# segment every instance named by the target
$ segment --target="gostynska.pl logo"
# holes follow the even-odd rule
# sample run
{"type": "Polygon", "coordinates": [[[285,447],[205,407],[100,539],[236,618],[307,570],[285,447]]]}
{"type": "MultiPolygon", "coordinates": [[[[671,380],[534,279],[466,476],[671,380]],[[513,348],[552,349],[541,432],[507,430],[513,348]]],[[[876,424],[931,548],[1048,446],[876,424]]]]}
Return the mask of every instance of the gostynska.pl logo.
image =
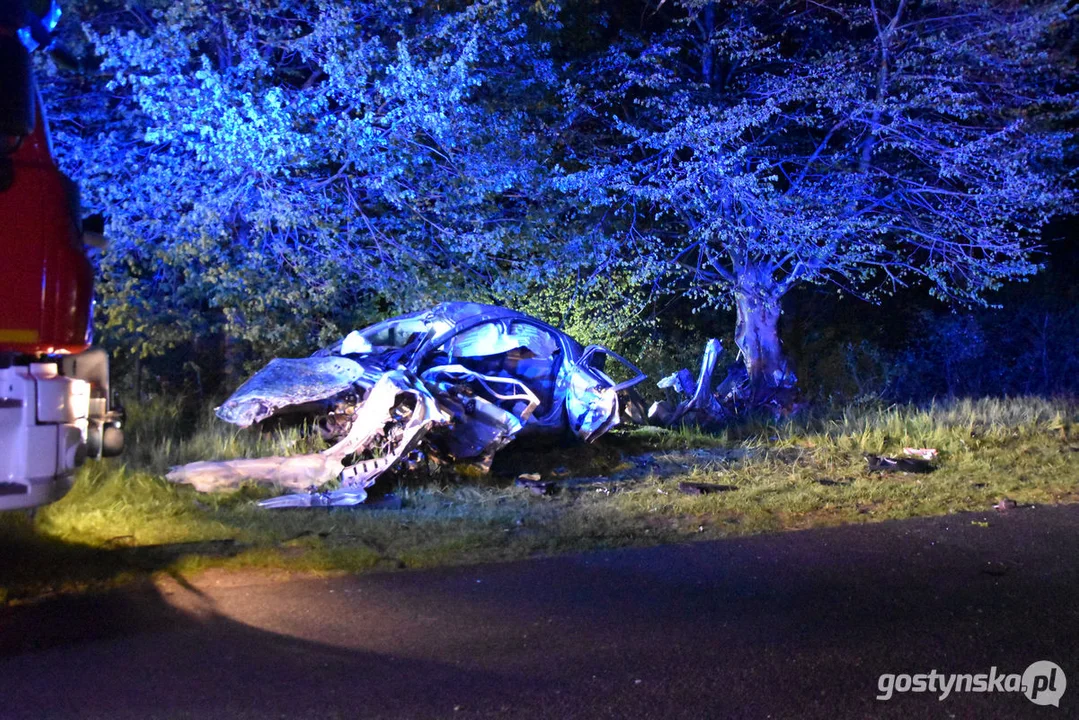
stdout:
{"type": "Polygon", "coordinates": [[[957,693],[1022,692],[1033,704],[1058,706],[1066,688],[1066,680],[1063,670],[1054,662],[1043,660],[1032,663],[1022,674],[1001,673],[996,666],[992,666],[989,673],[971,674],[941,673],[934,669],[928,673],[916,674],[882,674],[878,680],[878,700],[889,700],[897,693],[934,693],[940,702],[957,693]]]}

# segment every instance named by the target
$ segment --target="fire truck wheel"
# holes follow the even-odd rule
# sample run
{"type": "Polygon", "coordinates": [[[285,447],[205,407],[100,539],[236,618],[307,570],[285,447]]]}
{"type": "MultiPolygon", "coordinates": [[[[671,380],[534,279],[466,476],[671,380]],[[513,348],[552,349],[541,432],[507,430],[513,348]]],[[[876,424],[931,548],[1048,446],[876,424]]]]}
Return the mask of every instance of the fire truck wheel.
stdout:
{"type": "Polygon", "coordinates": [[[103,428],[101,443],[101,453],[103,457],[114,457],[121,454],[125,443],[123,429],[112,425],[108,425],[103,428]]]}

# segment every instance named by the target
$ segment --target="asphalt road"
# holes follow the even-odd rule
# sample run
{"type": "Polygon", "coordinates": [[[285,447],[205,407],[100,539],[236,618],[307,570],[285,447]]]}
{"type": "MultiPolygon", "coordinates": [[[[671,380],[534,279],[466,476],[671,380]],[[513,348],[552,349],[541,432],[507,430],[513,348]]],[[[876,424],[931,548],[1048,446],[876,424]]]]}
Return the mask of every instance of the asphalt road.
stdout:
{"type": "Polygon", "coordinates": [[[1079,717],[1079,506],[967,515],[472,567],[320,579],[212,572],[190,582],[180,579],[96,596],[67,598],[0,610],[0,718],[477,718],[676,718],[1079,717]],[[876,700],[881,673],[1017,673],[1038,659],[1055,661],[1072,682],[1057,706],[1037,707],[1020,693],[898,694],[888,701],[876,700]]]}

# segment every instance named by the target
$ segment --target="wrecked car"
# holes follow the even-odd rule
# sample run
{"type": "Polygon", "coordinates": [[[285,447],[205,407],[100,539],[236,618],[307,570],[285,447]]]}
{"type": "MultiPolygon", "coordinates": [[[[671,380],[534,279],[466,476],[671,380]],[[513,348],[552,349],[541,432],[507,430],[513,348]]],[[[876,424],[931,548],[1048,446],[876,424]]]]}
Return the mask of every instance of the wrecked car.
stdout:
{"type": "Polygon", "coordinates": [[[269,482],[299,492],[262,501],[266,507],[294,507],[361,504],[367,497],[366,488],[397,463],[413,465],[426,456],[436,462],[474,461],[487,470],[495,453],[523,432],[570,433],[591,442],[620,422],[618,393],[644,380],[644,375],[630,362],[602,346],[583,347],[568,335],[537,319],[503,307],[452,301],[424,311],[396,317],[357,331],[304,359],[275,359],[244,383],[216,412],[221,419],[244,428],[273,418],[300,419],[317,428],[331,446],[321,452],[298,456],[199,462],[175,468],[167,476],[170,481],[191,484],[200,492],[235,487],[246,480],[269,482]],[[623,365],[630,378],[618,383],[604,371],[608,358],[623,365]],[[338,488],[319,493],[318,487],[337,477],[338,488]]]}

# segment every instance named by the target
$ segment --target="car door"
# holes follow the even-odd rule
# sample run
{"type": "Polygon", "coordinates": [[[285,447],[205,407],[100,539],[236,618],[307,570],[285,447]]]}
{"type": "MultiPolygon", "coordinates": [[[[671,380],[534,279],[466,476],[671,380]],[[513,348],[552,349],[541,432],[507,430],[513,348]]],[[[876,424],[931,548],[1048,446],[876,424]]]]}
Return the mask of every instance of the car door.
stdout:
{"type": "Polygon", "coordinates": [[[564,379],[566,386],[564,403],[571,431],[585,441],[591,441],[619,423],[619,406],[618,393],[644,380],[645,376],[639,369],[623,357],[601,346],[593,345],[587,347],[576,362],[566,367],[564,379]],[[630,378],[618,383],[603,371],[607,358],[611,358],[625,367],[629,372],[630,378]]]}

